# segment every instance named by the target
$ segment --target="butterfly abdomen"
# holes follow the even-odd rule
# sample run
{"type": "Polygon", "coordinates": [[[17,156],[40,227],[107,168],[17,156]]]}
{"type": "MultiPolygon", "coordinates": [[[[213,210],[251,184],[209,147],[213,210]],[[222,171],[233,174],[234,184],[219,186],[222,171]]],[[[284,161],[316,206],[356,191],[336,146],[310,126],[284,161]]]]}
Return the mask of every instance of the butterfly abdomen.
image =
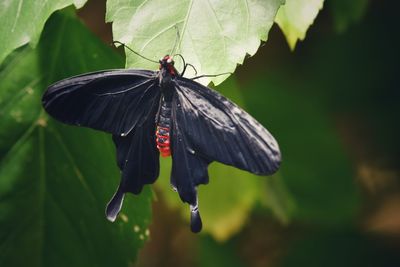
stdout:
{"type": "Polygon", "coordinates": [[[167,157],[171,155],[170,142],[170,138],[171,116],[171,102],[162,101],[161,110],[160,110],[156,131],[156,139],[157,147],[162,157],[167,157]]]}

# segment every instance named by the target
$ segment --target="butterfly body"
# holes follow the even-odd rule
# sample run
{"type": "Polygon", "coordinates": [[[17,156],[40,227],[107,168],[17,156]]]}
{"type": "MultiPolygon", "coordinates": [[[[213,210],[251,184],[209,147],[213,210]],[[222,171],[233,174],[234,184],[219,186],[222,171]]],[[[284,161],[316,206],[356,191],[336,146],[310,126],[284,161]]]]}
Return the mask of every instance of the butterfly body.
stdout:
{"type": "Polygon", "coordinates": [[[160,106],[160,110],[158,115],[157,116],[157,120],[156,139],[157,147],[162,157],[167,157],[171,155],[170,141],[171,127],[171,113],[172,109],[171,108],[172,102],[162,101],[162,103],[160,106]]]}
{"type": "Polygon", "coordinates": [[[161,59],[160,58],[159,74],[158,72],[159,78],[159,86],[160,86],[164,101],[171,102],[172,100],[173,94],[175,90],[175,84],[173,80],[177,74],[178,73],[174,66],[174,62],[171,57],[167,55],[161,59]]]}
{"type": "Polygon", "coordinates": [[[106,215],[109,220],[114,221],[122,206],[124,195],[127,191],[136,194],[140,193],[144,185],[154,183],[159,175],[159,156],[172,156],[171,185],[179,194],[182,201],[190,204],[191,214],[191,228],[193,232],[200,232],[202,224],[198,208],[197,185],[207,184],[209,180],[207,167],[213,160],[260,175],[268,175],[277,171],[280,165],[281,157],[277,142],[265,128],[247,113],[231,101],[215,91],[179,74],[171,57],[167,55],[161,59],[158,71],[133,69],[125,70],[108,70],[85,74],[65,79],[49,86],[42,99],[45,110],[53,117],[62,122],[73,125],[84,126],[111,133],[116,147],[117,164],[121,171],[121,183],[106,209],[106,215]]]}

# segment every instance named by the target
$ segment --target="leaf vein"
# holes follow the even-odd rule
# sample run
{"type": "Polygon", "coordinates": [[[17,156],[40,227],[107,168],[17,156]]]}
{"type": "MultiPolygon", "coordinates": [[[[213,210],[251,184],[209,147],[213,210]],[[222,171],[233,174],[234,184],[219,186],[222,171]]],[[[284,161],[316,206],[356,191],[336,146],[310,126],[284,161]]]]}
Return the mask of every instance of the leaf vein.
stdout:
{"type": "Polygon", "coordinates": [[[182,40],[183,42],[183,37],[185,34],[189,18],[192,8],[193,4],[193,0],[191,0],[189,5],[188,10],[183,20],[182,33],[181,37],[180,38],[178,48],[182,47],[181,46],[182,40]]]}
{"type": "Polygon", "coordinates": [[[74,158],[67,145],[66,145],[57,129],[53,128],[52,127],[53,133],[67,157],[67,158],[70,162],[73,168],[73,170],[78,179],[81,183],[84,188],[88,191],[93,200],[96,200],[95,195],[86,180],[86,179],[80,170],[74,159],[74,158]]]}
{"type": "Polygon", "coordinates": [[[32,81],[18,92],[18,93],[13,95],[11,99],[4,105],[3,109],[0,110],[0,114],[5,114],[7,110],[11,107],[13,107],[16,101],[20,99],[19,98],[20,96],[26,93],[26,89],[30,88],[35,86],[41,81],[42,77],[38,77],[40,78],[35,79],[32,81]]]}
{"type": "Polygon", "coordinates": [[[11,33],[13,33],[17,24],[21,11],[22,7],[23,0],[20,0],[18,4],[17,11],[13,25],[11,29],[11,33]]]}
{"type": "Polygon", "coordinates": [[[174,23],[173,24],[168,26],[157,33],[144,44],[140,50],[140,52],[143,52],[146,47],[155,39],[159,36],[167,31],[173,27],[177,24],[183,22],[183,20],[179,20],[181,21],[178,21],[174,23]]]}

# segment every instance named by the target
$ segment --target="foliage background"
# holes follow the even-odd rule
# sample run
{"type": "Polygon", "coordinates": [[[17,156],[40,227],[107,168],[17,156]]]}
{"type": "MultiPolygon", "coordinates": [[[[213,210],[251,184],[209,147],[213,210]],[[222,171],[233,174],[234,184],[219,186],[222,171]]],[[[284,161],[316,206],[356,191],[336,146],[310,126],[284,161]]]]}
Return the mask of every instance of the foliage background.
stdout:
{"type": "MultiPolygon", "coordinates": [[[[338,0],[314,1],[288,0],[278,13],[267,40],[253,57],[246,58],[227,81],[215,80],[216,88],[242,106],[267,127],[279,141],[284,159],[282,169],[272,177],[259,177],[216,164],[211,165],[209,185],[200,187],[200,204],[205,229],[201,235],[190,234],[187,221],[188,209],[169,188],[169,160],[162,160],[162,173],[153,190],[149,187],[139,196],[127,196],[122,214],[114,224],[107,222],[104,216],[104,208],[119,180],[112,143],[106,134],[62,125],[47,117],[40,105],[41,94],[49,84],[62,78],[92,70],[124,67],[123,49],[111,49],[112,34],[111,22],[118,26],[119,10],[114,8],[131,2],[110,0],[106,3],[102,1],[50,1],[38,10],[26,8],[27,2],[4,1],[3,5],[14,3],[12,12],[6,8],[0,9],[0,35],[3,41],[0,48],[0,102],[0,266],[285,266],[400,266],[399,245],[400,224],[399,141],[400,96],[398,89],[399,36],[396,21],[397,1],[338,0]],[[27,36],[18,35],[19,31],[28,32],[27,36]]],[[[237,54],[204,54],[202,62],[195,62],[200,71],[222,72],[244,59],[244,52],[254,54],[258,47],[246,42],[248,49],[237,54]]],[[[159,57],[171,48],[164,45],[176,36],[172,34],[160,40],[143,52],[159,57]]],[[[128,51],[126,66],[155,68],[135,59],[128,51]]],[[[161,17],[177,7],[165,4],[153,13],[161,17]]],[[[123,28],[114,31],[114,35],[134,34],[123,28]]],[[[131,46],[140,43],[139,36],[125,41],[131,46]]],[[[265,22],[268,29],[275,15],[265,22]]],[[[282,2],[270,0],[276,8],[282,2]]],[[[267,29],[259,38],[266,39],[267,29]]],[[[142,26],[156,29],[158,25],[142,26]]]]}

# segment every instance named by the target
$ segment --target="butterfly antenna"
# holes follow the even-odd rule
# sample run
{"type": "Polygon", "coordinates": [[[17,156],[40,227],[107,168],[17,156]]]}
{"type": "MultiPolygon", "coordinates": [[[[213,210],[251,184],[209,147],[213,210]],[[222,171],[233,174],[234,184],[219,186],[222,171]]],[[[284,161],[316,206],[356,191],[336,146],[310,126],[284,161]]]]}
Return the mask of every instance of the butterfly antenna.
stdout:
{"type": "Polygon", "coordinates": [[[193,78],[190,79],[193,80],[206,77],[216,77],[224,75],[231,75],[234,73],[230,72],[224,72],[226,73],[222,73],[214,75],[203,75],[197,76],[193,78]]]}
{"type": "Polygon", "coordinates": [[[140,54],[129,47],[123,43],[119,41],[114,41],[112,42],[114,45],[117,44],[121,45],[129,50],[140,57],[154,63],[157,63],[158,65],[159,62],[148,58],[140,54]]]}
{"type": "Polygon", "coordinates": [[[176,37],[173,48],[172,49],[170,53],[171,56],[177,49],[178,44],[180,39],[180,35],[179,30],[176,24],[175,23],[174,27],[176,30],[176,37]]]}
{"type": "Polygon", "coordinates": [[[183,65],[184,66],[181,74],[179,75],[183,76],[188,66],[193,67],[191,68],[195,71],[195,75],[197,75],[197,71],[195,67],[191,64],[190,63],[186,63],[183,56],[180,54],[174,54],[173,57],[178,56],[182,59],[183,65]]]}

